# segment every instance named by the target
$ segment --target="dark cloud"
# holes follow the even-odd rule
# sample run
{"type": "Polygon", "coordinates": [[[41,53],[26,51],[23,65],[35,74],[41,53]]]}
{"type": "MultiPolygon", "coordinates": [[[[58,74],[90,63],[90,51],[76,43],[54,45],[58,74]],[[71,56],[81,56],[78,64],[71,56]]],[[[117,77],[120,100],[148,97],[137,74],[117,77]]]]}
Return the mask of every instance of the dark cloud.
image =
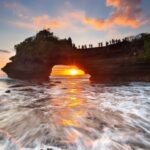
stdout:
{"type": "Polygon", "coordinates": [[[5,53],[10,53],[10,51],[6,50],[0,50],[0,52],[5,53]]]}

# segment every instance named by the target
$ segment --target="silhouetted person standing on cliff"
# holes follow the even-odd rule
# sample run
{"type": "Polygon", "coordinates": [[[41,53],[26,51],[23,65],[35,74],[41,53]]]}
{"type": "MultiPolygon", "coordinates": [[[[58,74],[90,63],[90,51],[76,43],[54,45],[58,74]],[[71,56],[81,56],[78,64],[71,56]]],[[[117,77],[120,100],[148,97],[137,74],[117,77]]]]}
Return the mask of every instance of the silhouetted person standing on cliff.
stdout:
{"type": "Polygon", "coordinates": [[[109,45],[108,41],[107,43],[106,41],[106,47],[109,45]]]}
{"type": "Polygon", "coordinates": [[[98,47],[101,47],[101,43],[98,43],[98,47]]]}
{"type": "Polygon", "coordinates": [[[68,39],[68,41],[71,45],[72,44],[72,40],[70,36],[68,39]]]}

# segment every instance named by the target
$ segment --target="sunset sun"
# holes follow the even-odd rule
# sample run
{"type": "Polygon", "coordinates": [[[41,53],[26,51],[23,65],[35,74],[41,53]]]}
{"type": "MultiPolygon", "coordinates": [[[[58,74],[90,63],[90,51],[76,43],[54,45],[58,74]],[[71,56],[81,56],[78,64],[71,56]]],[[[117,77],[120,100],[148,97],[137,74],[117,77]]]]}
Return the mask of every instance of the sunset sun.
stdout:
{"type": "Polygon", "coordinates": [[[80,72],[80,70],[76,69],[70,69],[69,71],[70,75],[74,76],[79,74],[80,72]]]}
{"type": "Polygon", "coordinates": [[[65,65],[57,65],[53,67],[51,74],[52,76],[56,76],[71,77],[77,77],[75,76],[83,78],[84,76],[86,78],[87,77],[88,79],[89,75],[85,73],[85,71],[80,68],[79,68],[76,66],[71,66],[67,65],[69,66],[65,65]]]}
{"type": "Polygon", "coordinates": [[[65,75],[75,76],[80,75],[84,75],[85,74],[83,70],[76,68],[69,68],[71,69],[66,69],[64,72],[65,75]]]}

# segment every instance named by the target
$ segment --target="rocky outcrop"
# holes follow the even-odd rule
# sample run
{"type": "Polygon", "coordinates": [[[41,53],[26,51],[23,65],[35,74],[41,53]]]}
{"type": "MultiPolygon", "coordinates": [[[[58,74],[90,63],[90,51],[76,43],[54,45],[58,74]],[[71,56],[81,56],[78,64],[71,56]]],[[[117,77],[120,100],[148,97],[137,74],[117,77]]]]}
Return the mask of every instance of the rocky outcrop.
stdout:
{"type": "MultiPolygon", "coordinates": [[[[113,43],[105,47],[90,48],[82,49],[77,49],[72,42],[71,38],[67,39],[61,40],[56,37],[52,33],[47,30],[40,31],[36,36],[27,39],[21,43],[15,46],[16,51],[16,55],[9,59],[13,62],[8,63],[2,70],[7,73],[9,77],[18,79],[27,80],[48,80],[53,66],[56,65],[76,65],[87,73],[91,75],[91,80],[96,80],[102,82],[121,82],[126,81],[124,82],[133,81],[150,81],[150,58],[145,56],[149,50],[148,51],[149,47],[145,49],[145,37],[150,35],[143,34],[133,39],[125,39],[121,42],[113,43]]],[[[146,40],[148,44],[150,40],[146,40]]]]}

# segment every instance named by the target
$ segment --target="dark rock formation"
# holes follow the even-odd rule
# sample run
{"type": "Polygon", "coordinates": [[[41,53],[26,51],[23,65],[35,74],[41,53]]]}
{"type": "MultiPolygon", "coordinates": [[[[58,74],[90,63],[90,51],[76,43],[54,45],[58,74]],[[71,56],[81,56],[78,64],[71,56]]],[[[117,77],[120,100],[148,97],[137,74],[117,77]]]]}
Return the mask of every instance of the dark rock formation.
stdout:
{"type": "Polygon", "coordinates": [[[43,30],[38,33],[35,37],[31,37],[27,39],[21,43],[15,46],[16,51],[16,55],[9,59],[13,62],[8,63],[2,70],[7,73],[9,77],[18,79],[27,80],[48,80],[53,66],[56,65],[76,65],[87,73],[91,75],[91,80],[95,80],[103,82],[107,82],[140,81],[150,81],[150,43],[150,34],[141,34],[135,37],[125,38],[123,41],[119,40],[115,43],[114,39],[112,44],[105,47],[103,47],[78,49],[75,46],[72,42],[71,38],[67,39],[61,40],[56,37],[52,33],[47,30],[43,30]]]}

